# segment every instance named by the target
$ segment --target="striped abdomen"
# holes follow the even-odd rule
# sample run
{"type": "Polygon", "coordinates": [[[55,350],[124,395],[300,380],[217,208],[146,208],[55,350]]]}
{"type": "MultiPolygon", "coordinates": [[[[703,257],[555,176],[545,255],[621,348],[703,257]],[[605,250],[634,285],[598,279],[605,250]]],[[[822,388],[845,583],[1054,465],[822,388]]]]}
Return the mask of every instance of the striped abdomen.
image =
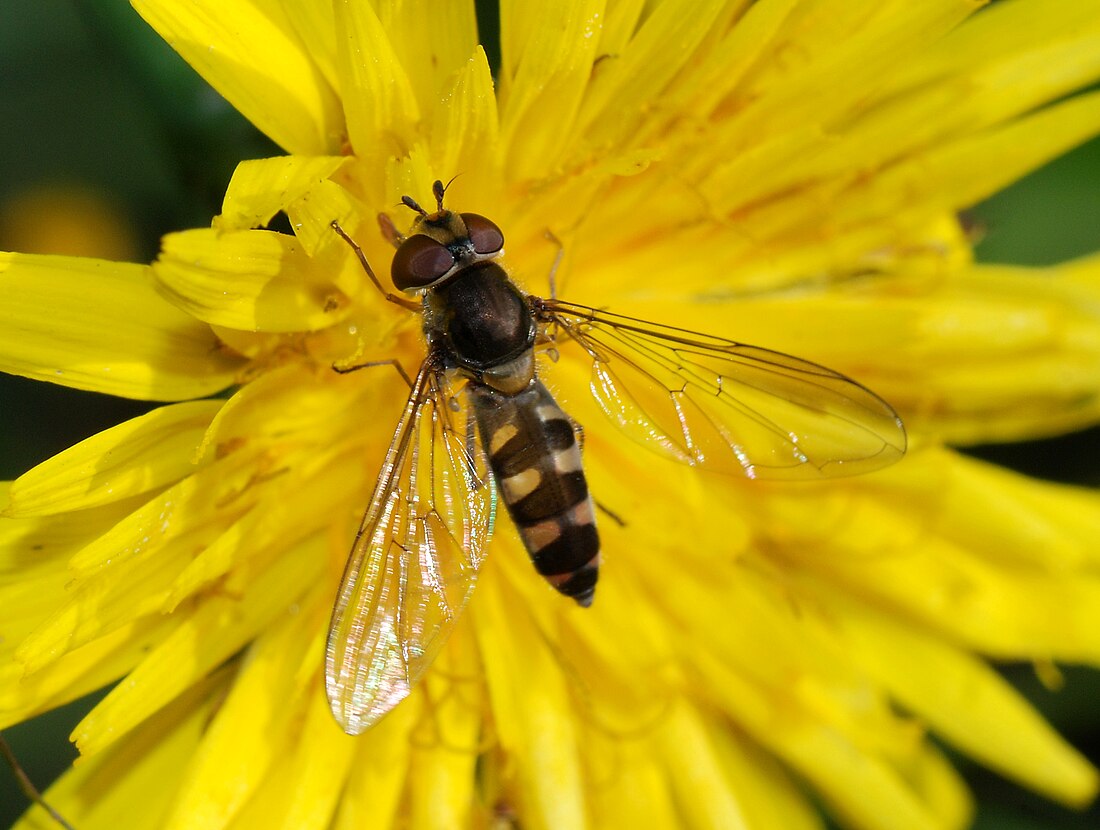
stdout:
{"type": "Polygon", "coordinates": [[[535,379],[522,391],[512,396],[472,383],[470,391],[484,445],[502,497],[535,566],[551,585],[583,606],[591,604],[598,575],[599,545],[593,508],[582,466],[580,449],[571,422],[539,380],[535,379]]]}

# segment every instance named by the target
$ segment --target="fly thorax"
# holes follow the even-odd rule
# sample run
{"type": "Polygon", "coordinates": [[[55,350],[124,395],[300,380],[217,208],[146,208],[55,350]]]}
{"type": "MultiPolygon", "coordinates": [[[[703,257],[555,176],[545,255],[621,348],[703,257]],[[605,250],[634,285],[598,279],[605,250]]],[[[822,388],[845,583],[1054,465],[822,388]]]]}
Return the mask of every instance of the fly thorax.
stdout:
{"type": "Polygon", "coordinates": [[[483,262],[465,269],[453,278],[432,291],[434,310],[431,324],[435,330],[428,335],[434,339],[440,335],[456,364],[472,373],[499,372],[504,365],[513,363],[531,349],[536,335],[536,322],[526,300],[499,265],[492,262],[483,262]]]}

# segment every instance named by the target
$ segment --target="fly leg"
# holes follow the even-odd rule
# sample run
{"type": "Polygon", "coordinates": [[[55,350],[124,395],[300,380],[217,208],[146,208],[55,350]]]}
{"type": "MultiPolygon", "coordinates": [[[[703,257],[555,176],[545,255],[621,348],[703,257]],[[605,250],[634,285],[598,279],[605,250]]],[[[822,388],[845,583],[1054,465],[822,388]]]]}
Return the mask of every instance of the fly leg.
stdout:
{"type": "MultiPolygon", "coordinates": [[[[604,514],[616,524],[621,527],[626,527],[626,522],[618,514],[593,497],[593,502],[596,508],[604,514]]],[[[572,428],[579,447],[582,452],[584,451],[585,437],[585,431],[583,425],[565,413],[568,420],[572,428]]]]}
{"type": "Polygon", "coordinates": [[[595,507],[621,528],[626,528],[626,522],[623,518],[600,502],[600,501],[593,499],[595,507]]]}
{"type": "Polygon", "coordinates": [[[399,373],[402,378],[411,389],[413,385],[413,381],[401,365],[396,359],[389,359],[346,365],[341,365],[337,363],[332,363],[332,369],[339,374],[348,374],[366,368],[390,365],[399,373]]]}
{"type": "Polygon", "coordinates": [[[362,249],[342,228],[334,219],[330,224],[333,229],[352,249],[369,278],[385,299],[408,310],[417,311],[421,309],[421,304],[417,302],[385,290],[370,265],[362,249]]]}
{"type": "Polygon", "coordinates": [[[544,233],[545,238],[556,247],[556,254],[548,275],[549,295],[550,299],[557,299],[556,275],[564,256],[565,248],[564,244],[548,227],[544,233]]]}
{"type": "MultiPolygon", "coordinates": [[[[546,355],[552,362],[556,363],[560,355],[557,345],[558,321],[551,317],[547,320],[542,320],[549,325],[539,327],[534,347],[541,353],[546,355]]],[[[556,275],[564,256],[564,244],[551,230],[546,229],[544,233],[545,238],[556,246],[557,250],[547,277],[550,299],[556,299],[557,288],[556,283],[556,275]]],[[[579,426],[574,424],[575,432],[579,426]]]]}
{"type": "Polygon", "coordinates": [[[397,230],[391,218],[386,213],[380,213],[377,218],[378,223],[383,236],[388,241],[396,248],[399,248],[401,244],[405,241],[406,237],[397,230]]]}

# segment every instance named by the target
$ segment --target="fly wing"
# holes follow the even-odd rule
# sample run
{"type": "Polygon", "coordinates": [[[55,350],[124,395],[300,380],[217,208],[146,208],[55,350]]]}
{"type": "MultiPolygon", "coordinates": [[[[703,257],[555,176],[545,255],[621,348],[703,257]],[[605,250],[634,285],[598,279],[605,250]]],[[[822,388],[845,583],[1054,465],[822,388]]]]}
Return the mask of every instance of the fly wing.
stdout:
{"type": "Polygon", "coordinates": [[[531,299],[541,321],[559,326],[569,336],[561,349],[570,348],[568,340],[585,352],[592,363],[590,390],[608,417],[633,439],[680,462],[754,478],[811,479],[861,473],[887,466],[904,455],[907,434],[896,412],[877,395],[850,378],[819,365],[778,352],[681,329],[655,324],[557,300],[531,299]]]}
{"type": "Polygon", "coordinates": [[[408,695],[444,644],[473,589],[491,528],[496,495],[471,414],[452,393],[445,379],[430,357],[420,370],[390,446],[377,485],[350,554],[332,616],[326,651],[326,690],[333,713],[345,732],[357,735],[375,723],[408,695]]]}

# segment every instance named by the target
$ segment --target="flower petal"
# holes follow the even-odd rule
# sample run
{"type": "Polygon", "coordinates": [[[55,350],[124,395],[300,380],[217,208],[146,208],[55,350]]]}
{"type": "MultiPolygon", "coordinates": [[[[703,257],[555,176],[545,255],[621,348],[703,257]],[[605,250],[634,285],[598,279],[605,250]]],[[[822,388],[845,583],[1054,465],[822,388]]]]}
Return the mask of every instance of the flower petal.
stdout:
{"type": "Polygon", "coordinates": [[[727,493],[709,481],[708,494],[695,503],[703,515],[692,524],[702,537],[697,545],[685,546],[675,532],[653,533],[663,523],[646,524],[645,537],[636,542],[648,555],[630,560],[651,597],[659,597],[666,624],[694,643],[683,656],[690,690],[713,701],[752,738],[791,766],[853,825],[865,828],[931,830],[933,808],[904,773],[920,755],[922,735],[918,725],[894,713],[886,696],[844,656],[843,646],[806,623],[815,606],[798,603],[772,558],[746,553],[738,564],[726,559],[715,561],[714,552],[727,550],[720,538],[721,523],[702,518],[727,510],[755,488],[731,486],[727,493]]]}
{"type": "MultiPolygon", "coordinates": [[[[479,581],[477,603],[468,610],[473,617],[501,748],[514,759],[516,774],[525,809],[524,821],[537,830],[586,827],[578,736],[561,670],[530,616],[508,601],[507,590],[491,558],[479,581]]],[[[518,543],[496,547],[498,556],[514,555],[515,561],[522,561],[518,543]]]]}
{"type": "Polygon", "coordinates": [[[433,108],[430,135],[431,155],[439,170],[458,174],[468,170],[471,175],[456,181],[455,203],[476,205],[478,210],[490,210],[490,196],[482,191],[499,182],[499,138],[497,104],[491,71],[484,50],[479,46],[455,74],[443,97],[447,105],[433,108]]]}
{"type": "Polygon", "coordinates": [[[295,237],[264,230],[239,231],[219,233],[211,229],[196,229],[165,236],[161,254],[153,268],[162,290],[179,306],[210,324],[252,331],[278,332],[311,331],[334,324],[352,302],[341,288],[341,265],[351,268],[352,264],[334,244],[326,256],[310,257],[295,237]]]}
{"type": "Polygon", "coordinates": [[[702,718],[682,705],[675,707],[661,730],[654,749],[665,763],[673,796],[688,826],[733,828],[748,828],[747,818],[737,798],[736,789],[731,787],[702,718]]]}
{"type": "Polygon", "coordinates": [[[223,828],[238,814],[286,752],[293,751],[293,738],[308,708],[307,699],[320,693],[316,684],[323,650],[322,619],[329,616],[328,602],[319,603],[315,595],[306,607],[288,610],[253,643],[224,701],[208,727],[182,781],[178,796],[164,825],[165,830],[189,830],[196,827],[223,828]]]}
{"type": "MultiPolygon", "coordinates": [[[[86,830],[117,830],[122,815],[128,830],[158,830],[177,790],[172,785],[198,745],[218,697],[215,691],[226,682],[225,672],[218,672],[188,691],[170,706],[144,725],[139,734],[108,752],[75,765],[45,793],[46,800],[74,826],[86,830]]],[[[40,830],[51,825],[38,807],[30,808],[14,830],[40,830]]]]}
{"type": "MultiPolygon", "coordinates": [[[[942,470],[936,479],[943,497],[936,503],[936,532],[954,543],[966,548],[1009,573],[1028,571],[1055,576],[1088,575],[1096,573],[1100,564],[1100,551],[1093,542],[1100,537],[1100,496],[1094,488],[1082,488],[1041,481],[967,457],[936,453],[927,459],[942,470]]],[[[1080,650],[1062,659],[1079,660],[1099,659],[1100,653],[1080,650]]],[[[911,473],[915,477],[925,477],[926,471],[918,470],[911,473]]],[[[1078,628],[1066,626],[1063,631],[1067,636],[1078,628]]]]}
{"type": "Polygon", "coordinates": [[[107,530],[137,506],[131,502],[118,502],[102,507],[56,516],[22,519],[0,518],[0,605],[4,610],[0,625],[0,729],[97,689],[118,677],[137,662],[151,641],[162,634],[158,626],[124,629],[61,658],[45,670],[28,677],[14,656],[17,646],[56,611],[57,602],[71,578],[64,564],[77,550],[107,530]]]}
{"type": "Polygon", "coordinates": [[[223,401],[196,401],[160,408],[102,432],[49,459],[21,476],[12,486],[6,515],[16,517],[54,514],[97,506],[138,495],[175,482],[194,471],[197,451],[208,426],[222,405],[223,401]]]}
{"type": "Polygon", "coordinates": [[[719,756],[730,789],[735,792],[750,828],[782,828],[786,830],[821,830],[823,823],[821,816],[805,790],[777,758],[747,736],[720,723],[711,725],[710,737],[719,756]]]}
{"type": "Polygon", "coordinates": [[[1085,87],[1100,75],[1100,4],[1095,0],[1083,0],[1079,2],[1050,4],[1030,2],[991,5],[943,38],[919,60],[901,68],[899,86],[905,87],[913,83],[965,92],[964,105],[957,106],[953,112],[941,111],[948,123],[964,119],[974,126],[984,126],[1033,109],[1085,87]]]}
{"type": "MultiPolygon", "coordinates": [[[[336,448],[336,452],[324,451],[315,459],[300,464],[300,474],[274,483],[256,506],[196,555],[175,578],[163,600],[161,608],[166,614],[174,611],[181,602],[234,571],[231,582],[247,581],[248,575],[274,555],[289,556],[285,551],[296,546],[308,536],[334,524],[331,517],[348,497],[358,502],[358,494],[367,491],[367,470],[357,455],[336,448]]],[[[353,537],[349,530],[348,545],[353,537]]]]}
{"type": "Polygon", "coordinates": [[[955,289],[940,290],[910,305],[920,313],[901,354],[918,372],[906,380],[908,388],[886,379],[867,378],[902,411],[917,430],[931,430],[958,444],[1027,439],[1059,434],[1095,424],[1100,417],[1100,256],[1092,256],[1067,265],[1043,269],[979,266],[960,273],[955,289]]]}
{"type": "Polygon", "coordinates": [[[410,759],[407,786],[409,826],[413,828],[443,828],[464,826],[469,820],[472,805],[477,801],[478,767],[484,721],[484,708],[480,693],[482,689],[477,673],[480,668],[475,640],[465,625],[451,637],[442,655],[426,678],[426,685],[422,689],[425,706],[420,728],[412,733],[413,752],[410,759]]]}
{"type": "Polygon", "coordinates": [[[429,113],[435,110],[453,108],[458,104],[442,95],[452,76],[478,48],[475,3],[470,0],[453,0],[444,4],[433,0],[383,0],[374,4],[382,28],[408,78],[421,113],[429,113]]]}
{"type": "Polygon", "coordinates": [[[1100,661],[1100,646],[1093,635],[1100,627],[1100,579],[1095,575],[1096,529],[1100,521],[1100,498],[1093,492],[1043,483],[943,451],[912,452],[897,470],[874,474],[878,482],[829,487],[813,495],[773,492],[755,503],[762,528],[774,527],[769,544],[781,546],[796,572],[813,572],[874,604],[883,605],[984,653],[1004,659],[1029,658],[1100,661]],[[1019,538],[1003,543],[1015,533],[1019,538]]]}
{"type": "Polygon", "coordinates": [[[31,676],[24,676],[21,664],[10,656],[10,649],[4,649],[5,660],[0,670],[0,728],[4,728],[79,698],[103,687],[123,676],[141,660],[149,650],[174,628],[176,621],[165,618],[158,620],[143,619],[120,628],[84,646],[68,652],[31,676]]]}
{"type": "Polygon", "coordinates": [[[130,672],[127,683],[118,685],[74,728],[73,739],[83,755],[98,753],[132,729],[253,640],[297,613],[294,603],[308,587],[317,584],[328,565],[324,540],[314,538],[250,567],[242,567],[227,581],[225,593],[205,597],[195,610],[184,611],[187,617],[130,672]]]}
{"type": "Polygon", "coordinates": [[[348,137],[357,157],[371,170],[383,169],[386,157],[404,157],[414,143],[421,114],[410,79],[372,5],[354,0],[334,0],[342,100],[347,118],[348,137]]]}
{"type": "Polygon", "coordinates": [[[877,177],[865,204],[847,203],[838,221],[844,223],[869,215],[876,208],[893,207],[904,211],[903,200],[931,205],[933,195],[948,207],[959,209],[970,207],[1028,173],[1100,132],[1100,92],[1075,97],[999,127],[976,133],[954,142],[944,142],[937,148],[877,177]]]}
{"type": "Polygon", "coordinates": [[[570,131],[577,116],[598,53],[600,20],[605,4],[600,0],[575,0],[554,4],[536,4],[508,0],[501,4],[501,39],[503,58],[500,72],[501,124],[502,149],[507,160],[508,177],[513,180],[538,179],[555,169],[568,145],[561,137],[570,131]]]}
{"type": "Polygon", "coordinates": [[[737,719],[755,739],[775,753],[811,784],[818,793],[845,823],[868,830],[936,830],[930,812],[889,759],[810,711],[790,708],[791,701],[778,693],[772,696],[748,684],[719,661],[700,654],[699,665],[709,688],[717,692],[719,705],[736,713],[737,719]]]}
{"type": "Polygon", "coordinates": [[[255,473],[251,457],[241,451],[214,462],[147,502],[77,553],[70,562],[70,578],[76,573],[76,585],[67,585],[67,595],[48,620],[19,646],[17,658],[31,674],[72,650],[160,608],[177,574],[192,560],[193,552],[213,542],[234,519],[243,514],[262,496],[262,487],[248,487],[255,473]]]}
{"type": "MultiPolygon", "coordinates": [[[[597,732],[586,737],[586,759],[590,774],[599,783],[589,795],[592,820],[589,826],[609,830],[629,830],[642,827],[683,828],[682,815],[668,785],[666,770],[649,742],[608,740],[608,736],[597,732]]],[[[820,821],[816,827],[812,826],[807,830],[821,830],[820,821]]],[[[794,824],[791,830],[804,830],[794,824]]]]}
{"type": "Polygon", "coordinates": [[[1048,796],[1076,807],[1084,807],[1100,790],[1100,775],[1094,767],[1055,733],[1038,712],[993,669],[931,633],[920,631],[872,608],[853,606],[835,620],[843,626],[841,635],[854,658],[875,674],[905,708],[918,714],[946,740],[989,767],[999,771],[1048,796]]]}
{"type": "MultiPolygon", "coordinates": [[[[585,94],[576,129],[586,133],[585,139],[596,146],[622,142],[651,125],[656,101],[662,114],[682,111],[675,102],[664,97],[667,85],[686,65],[699,61],[698,48],[708,34],[725,30],[729,22],[717,18],[734,14],[738,5],[712,0],[676,0],[656,5],[629,39],[624,39],[622,29],[617,27],[603,31],[599,51],[601,57],[593,68],[593,80],[585,94]]],[[[682,90],[695,90],[699,87],[691,82],[676,86],[682,90]]],[[[636,14],[642,9],[619,3],[636,14]]],[[[739,54],[731,50],[722,50],[727,57],[739,54]]],[[[732,84],[732,78],[726,74],[721,79],[732,84]]],[[[774,8],[781,4],[759,4],[774,8]]]]}
{"type": "Polygon", "coordinates": [[[398,707],[369,731],[354,739],[358,746],[355,760],[350,769],[334,830],[360,830],[364,828],[389,828],[397,823],[402,804],[412,750],[411,731],[420,713],[410,699],[406,704],[398,707]]]}
{"type": "Polygon", "coordinates": [[[286,15],[290,30],[294,32],[308,53],[311,60],[315,63],[332,90],[338,89],[338,77],[336,69],[336,41],[332,5],[328,2],[284,3],[279,3],[279,8],[286,15]]]}
{"type": "Polygon", "coordinates": [[[300,39],[293,19],[284,12],[281,3],[256,0],[226,4],[215,0],[194,0],[183,4],[169,0],[131,0],[135,9],[185,60],[248,119],[287,151],[294,154],[321,155],[339,151],[343,130],[343,116],[338,98],[309,52],[311,46],[300,39]]]}
{"type": "MultiPolygon", "coordinates": [[[[111,503],[96,509],[56,516],[22,518],[16,519],[9,516],[7,508],[12,482],[0,482],[0,584],[4,587],[17,585],[21,576],[29,574],[46,576],[64,569],[65,562],[78,550],[98,537],[140,505],[141,498],[131,503],[111,503]]],[[[0,643],[11,642],[6,637],[0,643]]]]}
{"type": "Polygon", "coordinates": [[[155,291],[148,267],[81,258],[0,253],[0,351],[0,370],[66,386],[144,400],[175,400],[207,396],[231,384],[243,361],[222,351],[210,328],[169,304],[155,291]]]}
{"type": "Polygon", "coordinates": [[[304,156],[282,156],[273,158],[242,161],[235,169],[222,203],[222,213],[213,219],[213,227],[220,231],[244,230],[267,225],[275,214],[306,194],[312,187],[328,179],[348,161],[349,157],[333,156],[308,157],[304,156]]]}
{"type": "MultiPolygon", "coordinates": [[[[303,722],[286,757],[274,764],[272,770],[233,822],[233,827],[272,830],[330,830],[337,806],[344,795],[344,783],[353,763],[357,762],[360,747],[357,738],[345,734],[335,726],[330,709],[323,693],[305,696],[303,722]]],[[[317,675],[316,686],[321,689],[324,681],[317,675]]],[[[386,825],[365,824],[360,827],[378,827],[386,825]]]]}

